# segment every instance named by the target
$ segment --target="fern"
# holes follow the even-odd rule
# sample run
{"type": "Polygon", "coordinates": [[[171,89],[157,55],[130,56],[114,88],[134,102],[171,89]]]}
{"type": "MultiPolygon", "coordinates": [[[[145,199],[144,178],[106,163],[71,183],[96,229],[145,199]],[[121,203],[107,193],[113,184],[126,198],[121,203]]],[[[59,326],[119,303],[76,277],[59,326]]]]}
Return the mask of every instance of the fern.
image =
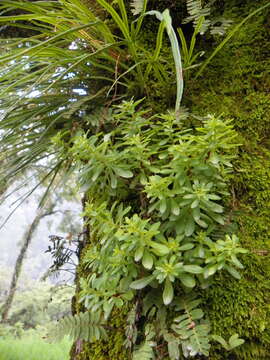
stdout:
{"type": "Polygon", "coordinates": [[[210,4],[208,4],[203,7],[202,2],[201,0],[187,0],[187,9],[189,16],[183,20],[184,25],[186,23],[193,22],[194,27],[196,27],[202,17],[204,17],[204,20],[200,30],[201,33],[203,33],[208,30],[208,29],[210,25],[210,20],[206,19],[209,15],[210,17],[211,9],[210,4]]]}
{"type": "Polygon", "coordinates": [[[138,15],[142,13],[145,5],[146,0],[133,0],[131,3],[131,10],[133,15],[138,15]]]}
{"type": "Polygon", "coordinates": [[[209,342],[210,338],[209,334],[210,328],[208,324],[201,321],[204,314],[202,310],[198,306],[201,300],[195,299],[193,297],[189,297],[180,299],[180,305],[177,310],[183,310],[184,314],[174,319],[174,322],[177,324],[172,325],[172,329],[177,333],[180,339],[182,346],[183,353],[185,357],[200,355],[208,356],[209,354],[210,345],[209,342]]]}
{"type": "Polygon", "coordinates": [[[132,360],[149,360],[154,359],[153,345],[154,347],[155,345],[155,343],[151,341],[145,341],[140,347],[140,348],[133,353],[133,355],[132,360]]]}
{"type": "Polygon", "coordinates": [[[127,320],[127,325],[125,333],[126,337],[126,340],[124,344],[126,347],[131,349],[136,342],[137,338],[137,333],[138,333],[136,325],[136,321],[137,313],[136,315],[137,309],[137,303],[131,310],[128,315],[127,320]]]}
{"type": "Polygon", "coordinates": [[[180,356],[180,353],[179,348],[180,342],[179,338],[168,332],[167,332],[163,334],[164,339],[167,343],[169,356],[170,360],[179,360],[180,356]]]}
{"type": "Polygon", "coordinates": [[[232,20],[223,18],[216,18],[211,22],[211,26],[210,33],[213,35],[225,35],[227,31],[231,26],[233,22],[232,20]]]}
{"type": "Polygon", "coordinates": [[[92,312],[86,312],[84,313],[80,313],[73,316],[69,315],[61,319],[50,333],[49,339],[56,341],[60,341],[63,337],[67,335],[73,340],[78,340],[78,339],[87,341],[92,342],[102,339],[107,340],[107,334],[103,326],[104,322],[100,312],[90,313],[92,312]]]}
{"type": "Polygon", "coordinates": [[[208,19],[211,14],[211,7],[216,0],[209,1],[208,3],[203,6],[203,0],[187,0],[187,9],[189,16],[183,20],[183,24],[192,22],[195,29],[199,22],[203,18],[202,25],[200,29],[201,34],[202,34],[209,30],[212,35],[224,35],[229,27],[232,25],[232,21],[221,17],[218,18],[208,19]]]}
{"type": "Polygon", "coordinates": [[[142,345],[133,353],[132,360],[151,360],[155,358],[154,352],[152,348],[156,346],[156,342],[153,341],[153,337],[154,338],[156,334],[153,325],[149,324],[147,324],[145,329],[145,333],[146,339],[142,345]]]}

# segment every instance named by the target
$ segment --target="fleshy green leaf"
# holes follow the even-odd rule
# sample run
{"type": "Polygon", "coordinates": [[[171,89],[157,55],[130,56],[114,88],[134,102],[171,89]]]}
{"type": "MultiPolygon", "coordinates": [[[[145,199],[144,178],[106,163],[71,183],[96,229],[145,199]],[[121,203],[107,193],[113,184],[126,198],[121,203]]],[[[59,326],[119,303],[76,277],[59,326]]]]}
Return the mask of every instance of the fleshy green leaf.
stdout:
{"type": "Polygon", "coordinates": [[[154,276],[152,275],[150,275],[150,276],[142,278],[138,280],[132,282],[130,285],[131,288],[134,289],[138,290],[142,289],[148,285],[154,280],[154,276]]]}
{"type": "Polygon", "coordinates": [[[204,269],[204,277],[205,279],[208,278],[208,277],[214,275],[217,270],[217,265],[213,265],[213,266],[208,267],[204,269]]]}
{"type": "Polygon", "coordinates": [[[194,246],[194,244],[190,243],[186,243],[188,244],[185,244],[179,247],[179,251],[186,251],[192,249],[194,246]]]}
{"type": "Polygon", "coordinates": [[[113,169],[116,174],[121,177],[125,178],[129,178],[133,177],[133,173],[131,171],[123,169],[124,168],[120,168],[114,167],[113,169]]]}
{"type": "Polygon", "coordinates": [[[201,266],[195,265],[184,265],[183,268],[186,272],[195,274],[199,274],[203,272],[204,271],[203,268],[199,267],[201,266]]]}
{"type": "Polygon", "coordinates": [[[160,206],[159,211],[160,209],[161,214],[165,213],[165,212],[167,208],[167,206],[166,199],[162,199],[161,201],[160,199],[160,206]]]}
{"type": "Polygon", "coordinates": [[[214,212],[217,213],[222,213],[223,211],[223,207],[220,205],[209,201],[206,203],[208,208],[214,212]]]}
{"type": "Polygon", "coordinates": [[[245,340],[240,338],[238,334],[235,334],[231,336],[228,342],[229,342],[230,348],[232,349],[241,345],[245,342],[245,340]]]}
{"type": "Polygon", "coordinates": [[[167,255],[170,251],[170,249],[166,246],[162,244],[160,244],[152,241],[151,240],[150,245],[156,255],[161,256],[167,255]]]}
{"type": "Polygon", "coordinates": [[[190,313],[190,314],[192,318],[192,320],[197,320],[201,319],[204,315],[203,311],[200,309],[194,309],[196,310],[192,310],[190,313]]]}
{"type": "Polygon", "coordinates": [[[171,360],[179,360],[180,357],[179,344],[176,338],[172,340],[168,341],[168,348],[169,356],[171,360]]]}
{"type": "Polygon", "coordinates": [[[169,305],[173,299],[174,295],[174,291],[173,286],[170,280],[167,278],[165,282],[163,294],[163,301],[165,305],[169,305]]]}
{"type": "Polygon", "coordinates": [[[245,268],[244,267],[241,262],[237,259],[235,255],[232,255],[231,258],[232,263],[237,267],[241,269],[245,268]]]}
{"type": "Polygon", "coordinates": [[[230,266],[226,265],[224,268],[235,278],[239,280],[240,278],[241,280],[241,276],[240,274],[237,270],[230,266]]]}
{"type": "Polygon", "coordinates": [[[144,248],[143,247],[139,247],[136,251],[134,257],[134,258],[136,262],[140,261],[143,256],[144,252],[144,248]]]}
{"type": "Polygon", "coordinates": [[[142,259],[142,263],[145,268],[150,270],[152,268],[154,259],[153,260],[153,256],[147,251],[145,251],[142,259]]]}
{"type": "Polygon", "coordinates": [[[193,288],[196,284],[194,277],[191,276],[187,274],[181,274],[180,281],[181,279],[181,281],[186,287],[193,288]]]}
{"type": "Polygon", "coordinates": [[[227,350],[229,350],[229,347],[227,343],[224,338],[219,335],[214,334],[211,336],[213,340],[218,342],[227,350]]]}
{"type": "Polygon", "coordinates": [[[185,230],[185,235],[188,237],[192,235],[195,229],[195,224],[193,218],[190,216],[187,221],[186,223],[185,230]]]}
{"type": "Polygon", "coordinates": [[[171,210],[174,215],[177,216],[180,214],[180,208],[176,201],[173,199],[171,199],[171,210]]]}
{"type": "Polygon", "coordinates": [[[117,185],[117,178],[115,176],[111,176],[111,187],[114,189],[116,189],[117,185]]]}

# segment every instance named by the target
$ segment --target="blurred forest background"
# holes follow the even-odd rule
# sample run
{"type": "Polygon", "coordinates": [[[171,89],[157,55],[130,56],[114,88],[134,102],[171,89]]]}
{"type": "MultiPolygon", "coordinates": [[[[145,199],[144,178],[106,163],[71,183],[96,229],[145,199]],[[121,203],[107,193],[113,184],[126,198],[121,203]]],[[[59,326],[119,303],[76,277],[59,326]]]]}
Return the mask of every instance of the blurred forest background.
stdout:
{"type": "MultiPolygon", "coordinates": [[[[23,260],[21,272],[19,276],[14,297],[8,315],[8,321],[0,324],[0,359],[28,359],[31,353],[40,359],[48,359],[48,355],[53,359],[63,359],[68,355],[70,343],[67,339],[56,345],[46,342],[49,327],[64,316],[71,314],[71,300],[75,290],[74,285],[75,268],[77,260],[75,253],[70,261],[75,263],[65,264],[65,269],[61,271],[51,272],[50,268],[53,266],[53,258],[51,252],[48,252],[48,246],[53,243],[49,240],[54,236],[65,239],[75,237],[80,233],[82,226],[80,214],[81,210],[80,196],[75,197],[67,192],[61,196],[51,196],[51,211],[41,219],[31,237],[29,246],[23,260]],[[42,355],[42,347],[44,347],[44,351],[42,355]]],[[[0,210],[1,215],[0,220],[2,227],[0,231],[0,309],[4,303],[9,292],[16,262],[20,253],[25,237],[37,213],[37,209],[42,193],[42,188],[22,203],[11,217],[5,222],[7,216],[10,215],[23,195],[34,187],[30,176],[22,176],[3,195],[0,210]],[[21,187],[25,180],[27,184],[21,187]]]]}

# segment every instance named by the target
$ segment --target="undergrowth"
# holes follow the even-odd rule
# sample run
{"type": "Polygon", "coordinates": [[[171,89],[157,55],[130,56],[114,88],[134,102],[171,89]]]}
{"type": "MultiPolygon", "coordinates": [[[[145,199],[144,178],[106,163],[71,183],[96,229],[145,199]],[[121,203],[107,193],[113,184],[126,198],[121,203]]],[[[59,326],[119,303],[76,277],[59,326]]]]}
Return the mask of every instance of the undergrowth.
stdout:
{"type": "Polygon", "coordinates": [[[37,336],[33,335],[34,336],[29,336],[18,339],[15,339],[11,337],[3,338],[0,339],[0,360],[62,360],[66,360],[70,357],[68,356],[71,343],[67,339],[63,339],[60,343],[51,344],[42,339],[37,336]]]}

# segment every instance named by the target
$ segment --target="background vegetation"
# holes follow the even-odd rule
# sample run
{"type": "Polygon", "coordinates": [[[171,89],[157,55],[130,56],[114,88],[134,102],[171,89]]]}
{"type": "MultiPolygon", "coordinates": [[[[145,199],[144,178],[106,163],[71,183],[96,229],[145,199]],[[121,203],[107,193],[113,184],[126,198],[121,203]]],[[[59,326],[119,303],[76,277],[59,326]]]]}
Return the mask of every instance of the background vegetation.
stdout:
{"type": "Polygon", "coordinates": [[[74,344],[71,354],[72,359],[174,359],[185,356],[207,356],[211,359],[267,359],[269,352],[269,264],[269,139],[269,32],[268,1],[216,1],[210,8],[208,2],[149,1],[147,9],[156,10],[131,23],[135,16],[145,11],[146,2],[114,2],[113,6],[105,1],[73,1],[25,3],[4,1],[2,7],[1,21],[6,23],[5,33],[9,36],[16,16],[19,37],[27,30],[27,38],[2,39],[5,53],[0,60],[2,64],[0,101],[4,114],[1,124],[4,133],[1,144],[6,157],[10,159],[3,168],[5,178],[16,175],[31,164],[46,158],[50,160],[48,171],[44,177],[52,190],[59,173],[79,173],[78,183],[84,193],[84,209],[85,233],[77,276],[77,290],[72,312],[95,310],[60,323],[63,331],[71,331],[75,338],[82,337],[74,344]],[[182,106],[179,110],[183,87],[181,73],[182,69],[185,85],[182,106]],[[244,345],[236,336],[225,342],[235,332],[246,341],[244,345]],[[85,334],[85,320],[94,330],[85,334]],[[221,40],[220,33],[229,33],[228,41],[221,40]],[[201,320],[205,313],[211,324],[211,334],[208,322],[201,320]],[[154,303],[147,302],[156,292],[157,298],[154,303]],[[249,250],[248,255],[241,256],[243,247],[249,250]],[[181,71],[179,47],[183,58],[181,71]],[[177,313],[176,324],[170,326],[177,313]],[[210,347],[210,339],[218,341],[210,347]],[[114,273],[114,282],[107,275],[114,273]],[[105,322],[110,315],[109,329],[105,322]],[[233,156],[233,171],[229,171],[233,156]],[[176,30],[183,21],[182,30],[176,30]]]}

